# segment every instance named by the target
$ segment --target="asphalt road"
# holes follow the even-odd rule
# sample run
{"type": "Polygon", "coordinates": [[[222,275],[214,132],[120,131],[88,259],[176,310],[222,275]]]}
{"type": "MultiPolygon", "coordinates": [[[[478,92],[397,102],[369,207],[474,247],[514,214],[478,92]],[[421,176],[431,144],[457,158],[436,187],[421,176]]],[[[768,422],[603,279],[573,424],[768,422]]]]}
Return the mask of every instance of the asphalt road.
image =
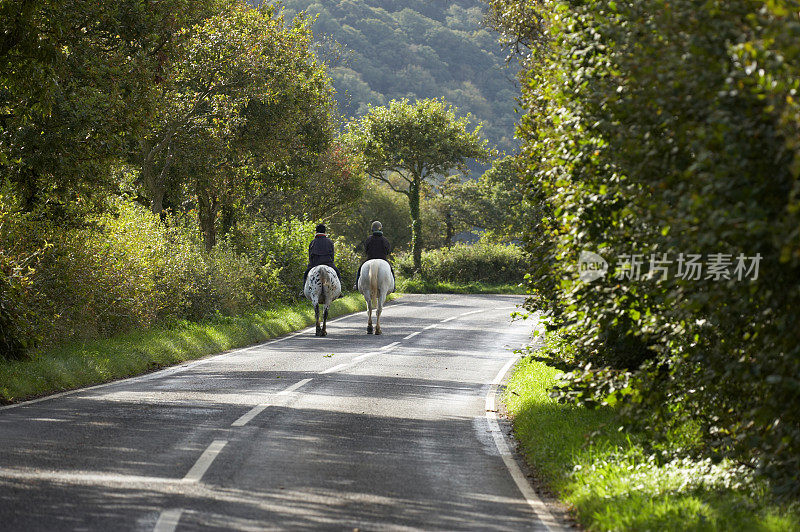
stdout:
{"type": "Polygon", "coordinates": [[[406,296],[384,308],[382,336],[367,335],[364,312],[329,322],[327,338],[315,338],[313,328],[280,339],[140,377],[0,410],[0,530],[84,530],[121,531],[317,529],[352,530],[544,530],[533,502],[523,496],[495,442],[497,428],[487,416],[487,394],[493,393],[492,383],[515,355],[509,349],[525,343],[531,323],[510,320],[510,314],[522,298],[515,296],[406,296]]]}

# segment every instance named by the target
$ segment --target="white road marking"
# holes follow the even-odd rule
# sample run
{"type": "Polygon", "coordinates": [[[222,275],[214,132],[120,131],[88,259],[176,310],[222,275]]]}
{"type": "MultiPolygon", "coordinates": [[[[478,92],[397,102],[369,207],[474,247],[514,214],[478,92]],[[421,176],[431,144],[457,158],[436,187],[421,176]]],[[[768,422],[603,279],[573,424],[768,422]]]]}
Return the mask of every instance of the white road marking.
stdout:
{"type": "MultiPolygon", "coordinates": [[[[76,389],[57,393],[38,398],[2,406],[0,406],[0,411],[17,408],[79,393],[94,390],[125,383],[144,382],[159,378],[209,363],[213,360],[233,354],[259,350],[265,347],[303,335],[314,328],[314,324],[299,331],[277,338],[253,345],[234,349],[199,359],[187,362],[150,373],[76,389]]],[[[360,313],[359,312],[344,315],[328,322],[331,323],[350,318],[360,313]]],[[[406,302],[396,303],[392,302],[387,308],[395,307],[407,304],[406,302]]]]}
{"type": "Polygon", "coordinates": [[[399,345],[400,342],[397,342],[397,341],[379,348],[381,350],[388,350],[398,345],[399,345]]]}
{"type": "Polygon", "coordinates": [[[267,404],[259,404],[254,407],[231,424],[231,426],[244,426],[271,405],[267,404]]]}
{"type": "Polygon", "coordinates": [[[432,324],[427,326],[422,330],[428,330],[437,327],[438,324],[432,324]]]}
{"type": "Polygon", "coordinates": [[[355,357],[351,360],[354,362],[358,362],[366,359],[376,355],[377,354],[379,353],[375,352],[369,352],[371,353],[366,353],[355,357]]]}
{"type": "Polygon", "coordinates": [[[347,363],[343,363],[327,369],[323,371],[319,372],[322,374],[326,374],[335,372],[345,368],[349,366],[349,364],[347,363]]]}
{"type": "Polygon", "coordinates": [[[154,527],[153,532],[172,532],[176,529],[183,511],[182,509],[170,509],[162,511],[154,527]]]}
{"type": "Polygon", "coordinates": [[[444,323],[449,322],[458,318],[458,316],[454,316],[449,318],[441,320],[440,323],[444,323]]]}
{"type": "Polygon", "coordinates": [[[489,429],[503,461],[520,491],[546,530],[552,531],[564,529],[554,518],[543,501],[539,497],[531,486],[524,474],[515,460],[506,436],[499,426],[496,408],[496,401],[497,387],[502,381],[506,374],[519,358],[515,357],[509,360],[503,367],[492,382],[491,390],[486,397],[485,413],[489,429]]]}
{"type": "Polygon", "coordinates": [[[194,465],[185,476],[183,480],[188,481],[199,481],[208,469],[216,457],[229,441],[223,440],[214,440],[202,454],[194,465]]]}
{"type": "Polygon", "coordinates": [[[419,331],[412,333],[404,337],[403,340],[407,340],[412,338],[422,333],[419,331]]]}
{"type": "Polygon", "coordinates": [[[498,386],[502,381],[505,375],[510,369],[517,361],[517,356],[509,360],[503,367],[492,382],[491,384],[494,386],[498,386]]]}
{"type": "Polygon", "coordinates": [[[287,395],[307,384],[313,380],[312,378],[308,378],[300,381],[294,384],[279,392],[278,391],[278,395],[287,395]]]}
{"type": "Polygon", "coordinates": [[[140,485],[144,486],[160,484],[177,484],[183,482],[178,479],[171,478],[131,475],[117,473],[76,471],[59,471],[32,469],[0,468],[0,478],[9,479],[66,483],[100,485],[119,484],[127,486],[140,485]]]}
{"type": "MultiPolygon", "coordinates": [[[[255,406],[249,411],[232,423],[231,426],[237,427],[244,426],[270,406],[272,406],[268,403],[263,403],[255,406]]],[[[288,395],[312,381],[312,378],[306,378],[280,391],[275,395],[282,396],[288,395]]]]}
{"type": "Polygon", "coordinates": [[[459,317],[462,317],[471,315],[481,313],[485,311],[484,309],[479,309],[481,310],[477,310],[464,313],[459,315],[459,317]]]}
{"type": "MultiPolygon", "coordinates": [[[[475,388],[441,385],[423,384],[403,382],[397,382],[392,386],[432,389],[442,389],[457,392],[469,392],[474,393],[475,388]]],[[[366,383],[373,383],[374,381],[359,379],[361,380],[342,378],[336,378],[335,383],[356,383],[362,385],[366,383]]]]}
{"type": "Polygon", "coordinates": [[[498,307],[493,308],[495,309],[493,310],[512,310],[520,308],[519,304],[514,306],[498,307]]]}

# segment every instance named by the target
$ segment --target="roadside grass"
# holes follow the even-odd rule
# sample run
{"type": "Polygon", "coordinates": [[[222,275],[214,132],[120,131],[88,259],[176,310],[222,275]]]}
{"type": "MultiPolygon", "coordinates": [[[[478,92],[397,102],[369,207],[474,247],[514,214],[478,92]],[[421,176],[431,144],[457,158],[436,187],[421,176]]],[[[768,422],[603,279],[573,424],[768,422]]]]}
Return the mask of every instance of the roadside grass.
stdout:
{"type": "Polygon", "coordinates": [[[504,393],[504,401],[514,420],[514,430],[526,457],[541,479],[560,499],[571,507],[579,523],[588,530],[642,530],[775,531],[800,530],[800,504],[776,504],[765,485],[754,480],[743,467],[727,463],[713,464],[709,461],[677,460],[663,464],[647,454],[637,435],[619,431],[615,413],[611,408],[590,409],[558,403],[547,394],[560,371],[543,363],[525,358],[517,365],[504,393]]]}
{"type": "Polygon", "coordinates": [[[398,291],[406,293],[442,293],[465,294],[518,294],[522,295],[526,294],[525,288],[516,284],[485,284],[480,282],[460,283],[445,281],[435,281],[417,278],[405,278],[398,276],[397,281],[397,285],[398,291]]]}
{"type": "MultiPolygon", "coordinates": [[[[137,375],[179,363],[258,343],[314,324],[314,311],[309,302],[303,301],[235,317],[218,316],[202,322],[179,322],[172,327],[131,332],[111,338],[68,344],[33,353],[28,358],[17,361],[0,361],[0,405],[137,375]]],[[[331,304],[329,319],[365,309],[366,303],[360,293],[351,293],[331,304]]]]}

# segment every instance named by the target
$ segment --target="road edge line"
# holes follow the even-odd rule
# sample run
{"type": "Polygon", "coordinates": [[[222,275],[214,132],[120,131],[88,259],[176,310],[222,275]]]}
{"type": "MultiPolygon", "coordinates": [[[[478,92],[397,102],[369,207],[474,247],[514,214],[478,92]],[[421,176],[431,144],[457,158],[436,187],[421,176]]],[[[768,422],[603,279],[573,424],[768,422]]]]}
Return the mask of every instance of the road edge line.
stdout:
{"type": "Polygon", "coordinates": [[[522,470],[517,463],[511,449],[515,448],[510,439],[502,430],[499,424],[499,418],[497,414],[497,392],[501,384],[518,361],[520,357],[517,356],[509,360],[500,371],[490,385],[490,390],[486,397],[485,410],[486,419],[495,444],[503,461],[511,476],[524,498],[546,530],[553,532],[566,529],[555,518],[530,484],[522,470]]]}

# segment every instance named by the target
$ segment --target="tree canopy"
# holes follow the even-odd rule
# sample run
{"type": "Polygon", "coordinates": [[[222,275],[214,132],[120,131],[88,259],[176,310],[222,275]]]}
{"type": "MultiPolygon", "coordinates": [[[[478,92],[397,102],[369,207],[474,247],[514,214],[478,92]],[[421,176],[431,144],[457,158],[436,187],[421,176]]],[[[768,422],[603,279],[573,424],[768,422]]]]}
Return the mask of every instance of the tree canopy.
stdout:
{"type": "Polygon", "coordinates": [[[458,117],[456,108],[441,100],[427,99],[412,103],[405,99],[392,101],[387,107],[374,107],[361,119],[350,123],[345,139],[361,154],[364,170],[367,175],[388,185],[392,190],[408,196],[412,225],[412,249],[416,271],[420,269],[422,242],[420,211],[420,200],[423,187],[430,185],[436,179],[444,178],[453,169],[465,171],[470,160],[485,161],[491,153],[487,146],[487,141],[479,137],[480,125],[469,131],[470,117],[458,117]]]}
{"type": "Polygon", "coordinates": [[[181,27],[193,24],[230,3],[219,0],[192,2],[172,0],[151,6],[119,0],[99,3],[92,1],[35,0],[27,2],[3,2],[0,8],[0,109],[0,171],[8,191],[25,210],[47,208],[50,212],[72,210],[108,193],[116,185],[109,169],[130,141],[145,127],[148,112],[156,101],[156,88],[163,77],[163,71],[174,56],[181,27]]]}
{"type": "Polygon", "coordinates": [[[256,8],[237,0],[167,0],[158,2],[33,0],[0,4],[0,356],[23,356],[27,348],[42,343],[152,325],[160,320],[198,318],[217,312],[244,311],[286,295],[305,256],[303,249],[311,221],[329,218],[349,206],[362,192],[362,175],[349,148],[341,142],[328,69],[314,56],[309,17],[286,18],[279,4],[256,8]]]}

